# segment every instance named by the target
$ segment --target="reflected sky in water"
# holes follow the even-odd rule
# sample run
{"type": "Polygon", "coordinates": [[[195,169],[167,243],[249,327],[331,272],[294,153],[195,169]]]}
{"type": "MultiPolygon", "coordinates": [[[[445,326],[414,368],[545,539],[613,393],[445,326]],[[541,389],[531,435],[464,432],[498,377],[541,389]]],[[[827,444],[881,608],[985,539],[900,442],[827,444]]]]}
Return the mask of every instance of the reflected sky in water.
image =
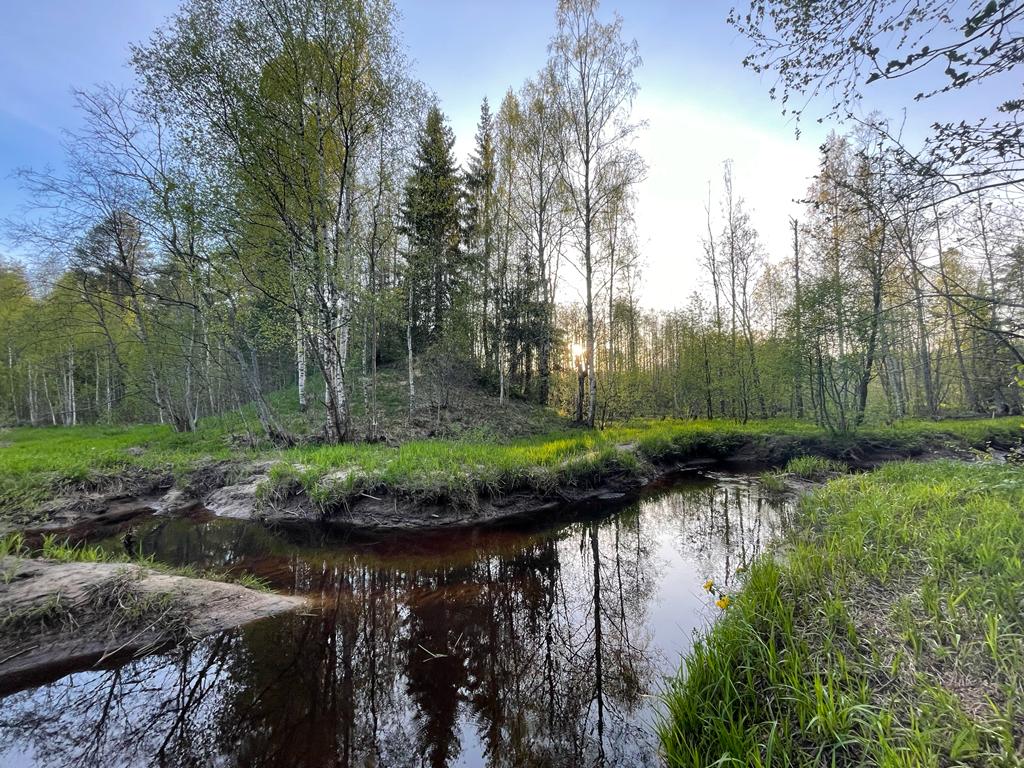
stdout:
{"type": "Polygon", "coordinates": [[[737,573],[779,536],[789,510],[785,503],[762,498],[757,483],[741,478],[692,477],[614,514],[536,532],[476,531],[357,543],[341,541],[317,530],[273,531],[259,524],[206,518],[149,520],[136,531],[143,550],[163,562],[251,571],[280,591],[310,595],[311,608],[208,638],[182,649],[69,675],[0,700],[0,764],[7,766],[523,766],[658,765],[653,725],[658,713],[657,694],[699,631],[720,612],[702,586],[707,578],[732,589],[737,573]]]}

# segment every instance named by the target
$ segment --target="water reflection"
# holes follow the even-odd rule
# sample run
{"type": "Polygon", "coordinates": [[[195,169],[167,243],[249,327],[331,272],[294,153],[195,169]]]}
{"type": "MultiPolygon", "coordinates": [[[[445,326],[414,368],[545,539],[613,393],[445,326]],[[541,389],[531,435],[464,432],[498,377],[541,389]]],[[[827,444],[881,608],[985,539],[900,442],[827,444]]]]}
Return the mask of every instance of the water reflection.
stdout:
{"type": "Polygon", "coordinates": [[[761,498],[755,485],[737,478],[689,482],[610,517],[528,535],[499,532],[441,536],[380,545],[341,545],[306,534],[300,537],[232,521],[158,521],[138,533],[145,548],[167,562],[243,567],[267,577],[277,588],[315,596],[315,608],[212,637],[175,653],[155,655],[111,669],[79,672],[38,688],[11,695],[0,703],[0,757],[5,765],[330,766],[558,765],[654,765],[658,754],[650,726],[657,706],[652,696],[690,644],[693,632],[717,612],[700,586],[708,576],[724,585],[779,533],[786,510],[761,498]]]}

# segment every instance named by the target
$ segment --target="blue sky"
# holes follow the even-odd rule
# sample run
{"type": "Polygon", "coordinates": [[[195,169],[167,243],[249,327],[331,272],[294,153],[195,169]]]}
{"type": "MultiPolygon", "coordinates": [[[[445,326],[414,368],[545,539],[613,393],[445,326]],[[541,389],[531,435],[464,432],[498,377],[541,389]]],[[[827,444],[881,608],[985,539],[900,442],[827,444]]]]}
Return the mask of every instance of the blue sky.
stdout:
{"type": "MultiPolygon", "coordinates": [[[[740,65],[748,43],[725,23],[729,2],[685,0],[604,0],[603,14],[617,8],[624,18],[625,34],[637,40],[645,63],[639,74],[641,92],[634,109],[651,125],[637,143],[651,170],[639,191],[638,226],[647,266],[643,296],[647,304],[665,309],[677,305],[698,285],[700,242],[709,180],[717,186],[725,158],[733,158],[738,189],[746,198],[772,258],[784,257],[788,242],[787,216],[799,210],[791,201],[805,192],[809,175],[814,173],[817,148],[828,128],[805,120],[803,138],[795,140],[793,125],[768,98],[768,84],[740,65]]],[[[144,39],[178,4],[170,0],[131,2],[127,0],[38,0],[10,4],[4,11],[0,35],[0,219],[16,217],[25,200],[11,174],[16,167],[61,166],[61,129],[76,126],[71,90],[101,82],[128,83],[131,74],[125,65],[130,43],[144,39]]],[[[543,64],[554,23],[554,0],[487,1],[483,0],[399,0],[401,30],[417,76],[436,93],[457,135],[457,149],[463,157],[469,151],[481,100],[486,94],[496,106],[509,86],[517,87],[543,64]]],[[[870,93],[864,107],[896,115],[913,85],[883,86],[870,93]]],[[[934,117],[942,103],[917,109],[917,122],[934,117]]],[[[0,232],[0,254],[12,248],[0,232]]]]}

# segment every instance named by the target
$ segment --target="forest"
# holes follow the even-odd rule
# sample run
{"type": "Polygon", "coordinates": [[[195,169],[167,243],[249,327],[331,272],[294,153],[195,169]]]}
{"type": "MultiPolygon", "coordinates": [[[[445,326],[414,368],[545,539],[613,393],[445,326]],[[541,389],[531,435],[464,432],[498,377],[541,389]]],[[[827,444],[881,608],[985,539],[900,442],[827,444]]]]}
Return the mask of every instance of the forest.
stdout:
{"type": "MultiPolygon", "coordinates": [[[[126,80],[73,89],[74,122],[63,128],[60,164],[11,167],[21,204],[0,231],[0,603],[0,763],[37,766],[505,766],[1017,766],[1024,760],[1024,470],[1024,148],[1018,68],[1024,46],[1024,3],[1017,0],[749,0],[733,10],[549,0],[547,44],[529,52],[532,76],[492,84],[501,99],[473,95],[474,131],[463,132],[407,44],[417,0],[186,0],[124,51],[126,80]],[[650,282],[667,278],[651,264],[649,178],[669,157],[647,151],[643,53],[666,17],[683,23],[670,36],[707,59],[708,73],[667,72],[743,91],[749,80],[796,143],[814,134],[814,166],[782,220],[765,220],[764,174],[726,154],[713,157],[714,177],[674,180],[702,189],[700,210],[672,230],[667,308],[651,305],[650,282]]],[[[447,46],[478,33],[464,7],[439,1],[430,13],[455,20],[447,46]]],[[[690,164],[718,149],[693,145],[683,123],[673,151],[690,164]]],[[[18,101],[0,90],[0,129],[18,101]]],[[[767,194],[783,199],[793,179],[778,179],[767,194]]]]}
{"type": "Polygon", "coordinates": [[[633,139],[644,126],[631,117],[640,51],[621,35],[621,20],[599,21],[594,3],[567,3],[560,9],[546,64],[531,80],[510,89],[495,110],[483,99],[470,162],[461,168],[446,117],[401,53],[394,7],[385,2],[278,3],[262,10],[208,2],[187,3],[168,25],[131,51],[136,87],[76,92],[84,125],[69,138],[66,172],[21,171],[34,214],[12,224],[28,260],[3,262],[1,328],[7,355],[0,416],[8,425],[164,423],[192,432],[201,419],[254,402],[264,438],[283,445],[294,440],[266,396],[288,386],[325,442],[372,441],[384,437],[378,388],[381,369],[405,377],[407,412],[448,410],[459,385],[485,389],[499,404],[518,398],[554,408],[591,427],[643,415],[710,419],[807,418],[835,432],[849,432],[868,421],[1021,413],[1014,373],[1023,362],[1024,250],[1015,198],[1004,184],[953,195],[945,177],[922,178],[886,140],[892,128],[878,115],[821,146],[819,171],[807,189],[803,216],[792,219],[792,251],[769,254],[758,236],[729,160],[709,191],[706,231],[684,235],[702,241],[704,285],[680,285],[678,310],[654,312],[641,305],[642,256],[635,225],[636,186],[646,171],[633,139]]]}

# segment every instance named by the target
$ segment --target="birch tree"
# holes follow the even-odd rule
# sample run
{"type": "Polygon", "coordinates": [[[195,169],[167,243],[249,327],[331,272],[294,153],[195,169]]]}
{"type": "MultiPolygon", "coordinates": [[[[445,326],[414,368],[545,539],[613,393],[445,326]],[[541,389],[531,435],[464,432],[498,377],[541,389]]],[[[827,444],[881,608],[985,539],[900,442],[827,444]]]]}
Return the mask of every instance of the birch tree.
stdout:
{"type": "Polygon", "coordinates": [[[597,265],[600,255],[596,246],[599,216],[621,191],[621,186],[636,183],[643,177],[646,168],[631,143],[641,125],[631,120],[632,102],[638,90],[635,73],[641,62],[636,42],[622,39],[622,18],[617,15],[607,24],[597,18],[598,0],[561,0],[557,12],[557,31],[549,46],[551,72],[556,88],[559,120],[563,127],[559,151],[561,178],[574,215],[574,236],[577,252],[576,265],[583,281],[586,318],[585,360],[588,394],[586,424],[593,428],[597,409],[597,387],[595,314],[597,265]]]}

